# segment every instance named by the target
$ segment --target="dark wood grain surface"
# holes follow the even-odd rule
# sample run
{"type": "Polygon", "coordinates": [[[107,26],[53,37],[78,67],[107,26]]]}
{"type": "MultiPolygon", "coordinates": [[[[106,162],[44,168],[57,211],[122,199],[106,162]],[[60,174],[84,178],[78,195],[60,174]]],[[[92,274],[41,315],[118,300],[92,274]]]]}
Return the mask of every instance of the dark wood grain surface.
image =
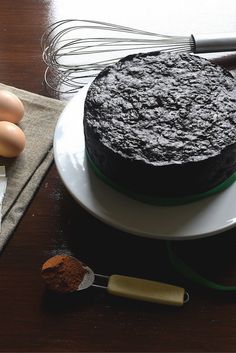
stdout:
{"type": "MultiPolygon", "coordinates": [[[[54,165],[52,165],[26,212],[0,257],[0,352],[236,352],[236,297],[234,293],[212,291],[199,286],[185,279],[174,271],[170,264],[163,241],[139,237],[121,232],[106,225],[92,217],[74,201],[65,188],[54,165]],[[118,273],[178,284],[187,288],[190,294],[190,302],[180,308],[163,306],[113,297],[102,290],[93,288],[83,292],[68,296],[57,296],[46,291],[40,277],[40,267],[46,259],[57,253],[72,254],[87,263],[99,273],[106,274],[118,273]]],[[[78,1],[0,0],[0,82],[39,94],[48,95],[43,83],[44,64],[41,59],[40,39],[47,25],[66,16],[78,16],[84,2],[78,1]]],[[[178,242],[175,247],[182,257],[204,276],[219,283],[236,284],[236,231],[233,229],[220,235],[203,239],[178,242]]],[[[211,1],[203,6],[203,1],[192,1],[191,5],[198,17],[194,28],[204,23],[205,29],[221,30],[221,28],[227,29],[227,25],[236,32],[236,6],[233,1],[215,2],[211,1]],[[210,15],[210,2],[213,10],[210,15]]],[[[175,32],[175,25],[180,23],[187,28],[194,15],[188,16],[190,8],[189,2],[182,1],[173,3],[168,24],[171,32],[175,32]],[[173,20],[175,11],[179,13],[174,24],[173,20]]],[[[218,55],[217,62],[236,73],[236,53],[218,55]]],[[[168,0],[157,14],[159,21],[159,31],[166,29],[168,0]]]]}

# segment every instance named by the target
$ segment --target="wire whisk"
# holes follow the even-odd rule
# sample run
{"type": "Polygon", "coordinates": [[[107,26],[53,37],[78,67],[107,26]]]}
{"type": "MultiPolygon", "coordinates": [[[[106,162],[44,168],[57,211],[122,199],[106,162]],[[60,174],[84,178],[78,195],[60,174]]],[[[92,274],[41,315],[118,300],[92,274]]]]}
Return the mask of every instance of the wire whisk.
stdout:
{"type": "Polygon", "coordinates": [[[59,21],[48,27],[47,31],[43,34],[41,43],[42,45],[43,59],[47,66],[45,73],[45,81],[48,87],[54,91],[64,89],[63,93],[74,93],[95,76],[106,66],[115,62],[126,55],[143,51],[175,51],[179,52],[183,51],[188,52],[192,51],[193,42],[190,37],[164,35],[100,21],[80,20],[73,19],[59,21]]]}
{"type": "Polygon", "coordinates": [[[55,93],[67,93],[72,94],[76,92],[95,77],[102,69],[129,54],[151,51],[191,52],[195,53],[217,51],[236,50],[236,34],[211,36],[174,36],[160,34],[119,25],[100,21],[73,19],[66,19],[55,23],[48,27],[41,40],[42,50],[42,57],[47,67],[45,71],[44,78],[47,87],[55,93]]]}

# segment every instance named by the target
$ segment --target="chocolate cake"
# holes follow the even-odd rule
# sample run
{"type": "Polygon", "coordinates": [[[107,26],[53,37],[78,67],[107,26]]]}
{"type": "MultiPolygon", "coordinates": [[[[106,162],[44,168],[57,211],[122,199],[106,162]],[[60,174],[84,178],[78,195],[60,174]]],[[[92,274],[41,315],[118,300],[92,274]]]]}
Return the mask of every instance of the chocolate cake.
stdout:
{"type": "Polygon", "coordinates": [[[236,82],[231,73],[219,66],[212,63],[206,59],[190,54],[181,54],[152,52],[131,55],[104,69],[95,79],[89,88],[85,102],[84,115],[84,129],[86,148],[88,157],[96,171],[111,184],[127,192],[155,197],[183,197],[206,192],[227,180],[236,171],[236,82]]]}

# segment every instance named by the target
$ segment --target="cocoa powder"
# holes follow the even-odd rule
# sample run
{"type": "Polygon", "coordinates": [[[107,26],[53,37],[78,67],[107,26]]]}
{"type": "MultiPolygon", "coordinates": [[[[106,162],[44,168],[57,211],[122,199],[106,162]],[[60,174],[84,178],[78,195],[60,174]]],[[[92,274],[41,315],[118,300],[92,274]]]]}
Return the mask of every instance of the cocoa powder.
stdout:
{"type": "Polygon", "coordinates": [[[85,275],[87,271],[81,262],[77,259],[73,257],[65,255],[56,255],[45,262],[42,267],[41,273],[42,277],[46,284],[49,289],[60,293],[64,293],[73,292],[77,290],[85,275]]]}

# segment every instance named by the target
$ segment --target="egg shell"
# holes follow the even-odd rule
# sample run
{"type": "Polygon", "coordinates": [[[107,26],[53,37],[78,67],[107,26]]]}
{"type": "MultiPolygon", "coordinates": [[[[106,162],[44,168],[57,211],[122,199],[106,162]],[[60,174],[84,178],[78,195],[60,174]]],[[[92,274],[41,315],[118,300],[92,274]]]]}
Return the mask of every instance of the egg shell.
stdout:
{"type": "Polygon", "coordinates": [[[25,110],[24,111],[24,106],[22,102],[16,95],[9,91],[5,90],[0,90],[0,121],[8,121],[16,124],[20,122],[23,117],[25,110]]]}
{"type": "Polygon", "coordinates": [[[4,121],[0,121],[0,156],[5,157],[15,157],[19,155],[24,149],[26,141],[24,132],[16,125],[10,122],[4,121]]]}

